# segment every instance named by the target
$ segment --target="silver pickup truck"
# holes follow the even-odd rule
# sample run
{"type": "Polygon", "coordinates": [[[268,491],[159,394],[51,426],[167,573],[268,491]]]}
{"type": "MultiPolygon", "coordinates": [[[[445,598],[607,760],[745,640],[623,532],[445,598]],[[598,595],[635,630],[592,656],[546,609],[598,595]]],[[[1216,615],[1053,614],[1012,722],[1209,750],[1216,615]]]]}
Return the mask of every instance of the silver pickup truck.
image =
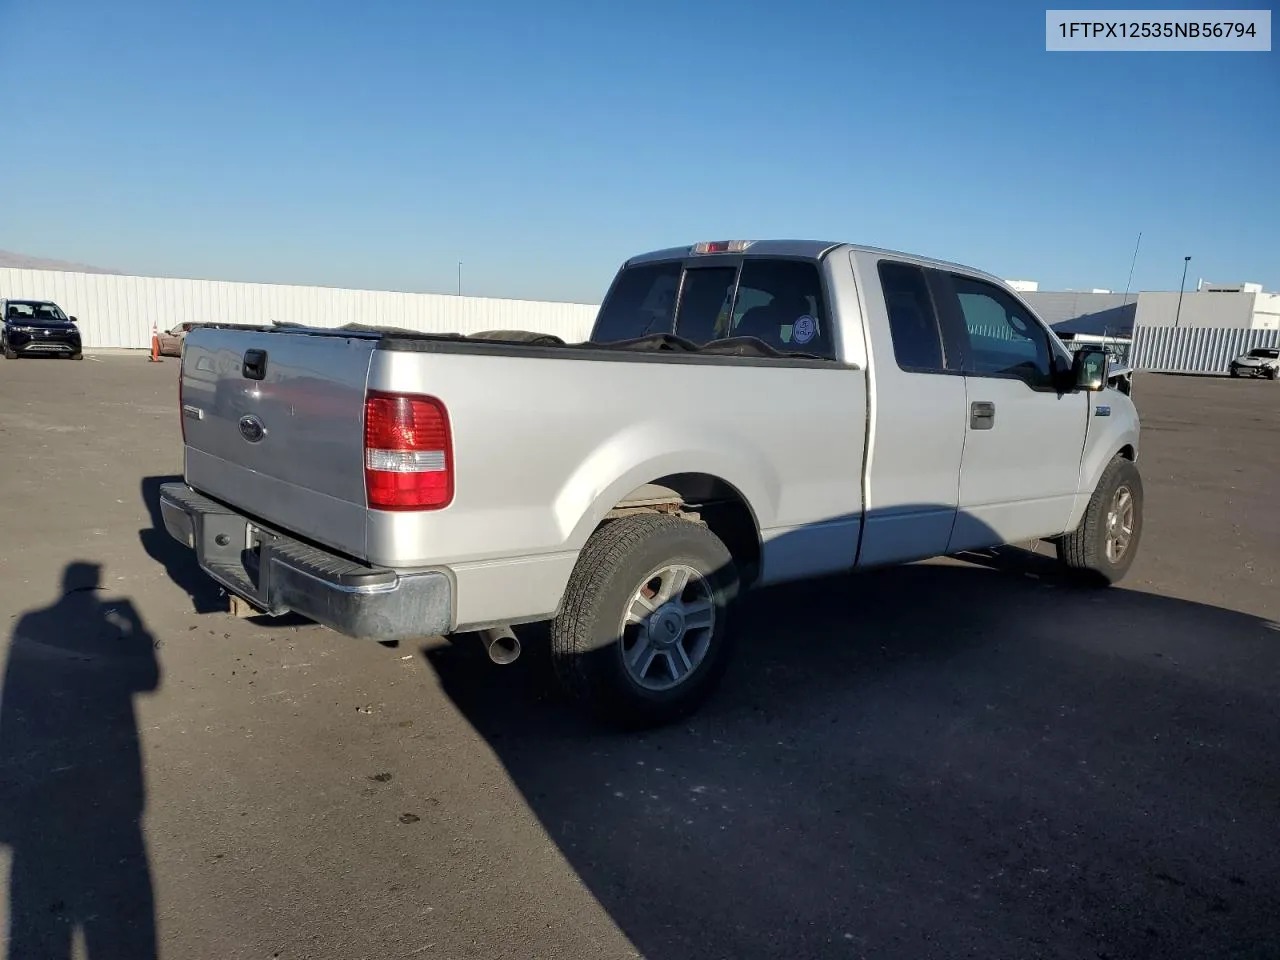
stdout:
{"type": "Polygon", "coordinates": [[[180,383],[185,481],[161,489],[166,528],[239,603],[272,616],[293,611],[350,636],[390,640],[479,632],[500,662],[520,651],[511,626],[548,620],[552,659],[567,691],[604,718],[632,726],[665,723],[691,711],[707,696],[727,663],[733,602],[747,588],[1040,539],[1054,542],[1065,566],[1100,584],[1115,582],[1130,568],[1143,526],[1138,415],[1128,396],[1110,387],[1107,354],[1087,348],[1072,355],[1015,292],[990,275],[960,265],[844,243],[800,241],[706,242],[637,256],[624,263],[605,297],[589,340],[576,344],[537,334],[430,335],[379,328],[194,329],[185,340],[180,383]]]}

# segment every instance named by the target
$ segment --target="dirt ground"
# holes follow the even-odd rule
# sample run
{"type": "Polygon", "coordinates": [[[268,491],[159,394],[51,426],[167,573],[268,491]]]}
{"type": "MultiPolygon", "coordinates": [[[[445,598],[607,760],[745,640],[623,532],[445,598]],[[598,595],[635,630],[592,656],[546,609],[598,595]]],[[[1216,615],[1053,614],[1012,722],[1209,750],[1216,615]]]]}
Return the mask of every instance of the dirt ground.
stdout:
{"type": "Polygon", "coordinates": [[[0,866],[11,957],[326,958],[666,958],[863,957],[1100,958],[1280,956],[1280,758],[1280,383],[1139,375],[1147,520],[1140,555],[1123,586],[1103,592],[1069,587],[1049,560],[1013,555],[974,563],[947,560],[759,593],[742,616],[736,660],[715,700],[687,725],[634,737],[598,731],[559,700],[536,648],[510,667],[492,666],[476,648],[439,641],[389,648],[349,640],[312,625],[234,620],[185,551],[155,527],[154,491],[179,468],[176,363],[108,356],[83,360],[0,362],[0,667],[0,866]]]}

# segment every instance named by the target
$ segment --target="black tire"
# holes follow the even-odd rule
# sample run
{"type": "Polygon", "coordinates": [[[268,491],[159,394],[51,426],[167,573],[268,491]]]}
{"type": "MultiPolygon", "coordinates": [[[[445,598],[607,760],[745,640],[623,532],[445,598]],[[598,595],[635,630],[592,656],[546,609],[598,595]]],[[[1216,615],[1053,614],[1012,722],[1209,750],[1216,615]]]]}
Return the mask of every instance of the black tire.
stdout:
{"type": "Polygon", "coordinates": [[[10,360],[17,359],[18,356],[16,352],[11,349],[6,343],[3,347],[3,355],[5,359],[10,360]]]}
{"type": "Polygon", "coordinates": [[[1276,367],[1269,370],[1267,374],[1268,379],[1275,381],[1274,380],[1280,379],[1280,367],[1276,367]]]}
{"type": "Polygon", "coordinates": [[[551,658],[559,682],[568,695],[600,720],[627,729],[643,729],[671,723],[692,713],[709,697],[728,664],[731,642],[726,620],[738,592],[738,577],[730,551],[710,530],[698,523],[658,514],[641,514],[606,522],[588,539],[573,571],[559,612],[550,625],[551,658]],[[663,567],[678,564],[690,566],[702,579],[691,583],[690,591],[704,591],[711,601],[714,619],[711,628],[697,640],[706,652],[680,682],[661,691],[648,688],[632,677],[623,659],[627,651],[622,622],[635,594],[660,573],[663,567]]]}
{"type": "Polygon", "coordinates": [[[1079,527],[1058,540],[1057,551],[1060,561],[1083,582],[1099,586],[1108,586],[1121,580],[1130,568],[1140,543],[1143,524],[1143,487],[1141,477],[1135,463],[1117,454],[1107,466],[1095,489],[1079,527]],[[1127,489],[1132,497],[1133,508],[1130,538],[1126,548],[1114,561],[1107,552],[1109,513],[1121,489],[1127,489]]]}
{"type": "Polygon", "coordinates": [[[79,352],[71,355],[68,355],[68,359],[77,360],[83,360],[83,352],[79,352]]]}

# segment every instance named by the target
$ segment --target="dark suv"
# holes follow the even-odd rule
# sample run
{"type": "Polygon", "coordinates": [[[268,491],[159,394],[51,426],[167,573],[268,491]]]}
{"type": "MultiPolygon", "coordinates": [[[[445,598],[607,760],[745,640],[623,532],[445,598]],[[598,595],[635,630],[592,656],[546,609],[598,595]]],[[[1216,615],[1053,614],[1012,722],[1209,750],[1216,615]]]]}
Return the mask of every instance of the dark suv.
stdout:
{"type": "Polygon", "coordinates": [[[68,318],[55,302],[46,301],[9,299],[0,301],[4,325],[0,329],[0,346],[6,359],[33,355],[58,356],[73,359],[82,359],[81,336],[74,317],[68,318]]]}

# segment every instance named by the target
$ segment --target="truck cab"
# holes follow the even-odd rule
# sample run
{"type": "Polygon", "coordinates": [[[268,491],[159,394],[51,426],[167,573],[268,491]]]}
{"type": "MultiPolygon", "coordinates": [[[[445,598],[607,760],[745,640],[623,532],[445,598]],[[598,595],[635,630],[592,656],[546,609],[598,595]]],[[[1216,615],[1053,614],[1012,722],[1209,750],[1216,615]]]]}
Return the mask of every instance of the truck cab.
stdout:
{"type": "MultiPolygon", "coordinates": [[[[797,352],[866,371],[867,414],[861,537],[854,563],[865,567],[1038,538],[1073,529],[1083,516],[1092,490],[1113,456],[1137,461],[1139,420],[1131,399],[1115,389],[1082,390],[1077,381],[1081,369],[1105,370],[1106,356],[1097,350],[1074,354],[1015,292],[995,276],[960,265],[865,246],[804,241],[727,242],[660,251],[630,259],[614,281],[590,337],[598,343],[665,332],[698,343],[743,336],[757,339],[780,351],[797,352]]],[[[797,427],[826,417],[824,411],[796,410],[797,427]]]]}

